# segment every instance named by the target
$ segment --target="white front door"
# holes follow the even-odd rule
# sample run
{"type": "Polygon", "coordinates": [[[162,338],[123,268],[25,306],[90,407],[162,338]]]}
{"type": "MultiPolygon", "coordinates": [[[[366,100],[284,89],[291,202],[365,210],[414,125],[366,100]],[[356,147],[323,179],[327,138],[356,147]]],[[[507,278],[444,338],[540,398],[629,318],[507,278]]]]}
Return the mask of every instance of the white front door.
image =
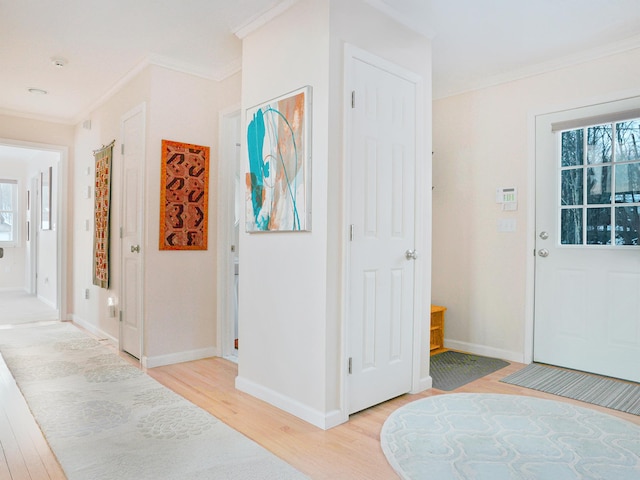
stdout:
{"type": "Polygon", "coordinates": [[[536,213],[534,361],[640,382],[640,249],[638,236],[640,231],[640,121],[607,115],[640,108],[640,98],[540,116],[536,119],[536,213]],[[553,134],[552,125],[558,130],[553,134]]]}
{"type": "Polygon", "coordinates": [[[144,204],[143,200],[145,153],[145,118],[144,105],[126,114],[122,121],[122,140],[123,144],[122,165],[122,234],[121,245],[122,273],[120,321],[120,348],[140,360],[142,351],[143,286],[143,246],[144,204]]]}
{"type": "Polygon", "coordinates": [[[415,247],[414,224],[415,195],[416,93],[415,83],[357,58],[352,58],[354,95],[350,118],[349,189],[350,242],[349,247],[348,351],[349,359],[348,395],[349,413],[356,412],[408,392],[412,388],[414,274],[415,260],[412,256],[415,247]]]}

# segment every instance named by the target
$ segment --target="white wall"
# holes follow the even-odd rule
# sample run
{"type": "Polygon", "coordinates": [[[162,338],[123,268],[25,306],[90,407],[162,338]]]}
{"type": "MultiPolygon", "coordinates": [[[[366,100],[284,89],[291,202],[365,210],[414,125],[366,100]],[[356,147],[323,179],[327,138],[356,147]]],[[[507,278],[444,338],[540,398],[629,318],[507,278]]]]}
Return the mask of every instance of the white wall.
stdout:
{"type": "Polygon", "coordinates": [[[240,102],[240,73],[221,82],[217,82],[157,67],[151,67],[151,92],[148,116],[146,211],[147,218],[145,270],[146,353],[153,365],[217,354],[216,321],[217,234],[218,136],[219,112],[240,102]],[[206,146],[210,146],[208,241],[208,249],[203,251],[159,251],[159,238],[160,160],[162,139],[206,146]]]}
{"type": "MultiPolygon", "coordinates": [[[[243,40],[243,70],[242,103],[243,110],[307,85],[313,87],[312,128],[312,232],[247,234],[245,230],[245,213],[243,208],[240,225],[240,245],[239,330],[240,346],[238,387],[264,397],[283,397],[289,403],[298,403],[312,416],[323,418],[327,410],[325,395],[327,384],[326,365],[327,243],[327,172],[329,61],[329,6],[326,1],[303,0],[243,40]]],[[[246,160],[241,165],[241,179],[245,178],[246,160]]],[[[244,136],[242,159],[246,159],[246,145],[244,136]]]]}
{"type": "MultiPolygon", "coordinates": [[[[344,45],[349,42],[424,75],[426,90],[430,88],[430,48],[427,40],[405,29],[359,1],[321,0],[301,0],[281,15],[247,36],[243,42],[243,78],[242,111],[306,85],[313,87],[312,126],[312,232],[247,234],[244,230],[244,215],[241,222],[240,243],[241,250],[239,307],[240,347],[238,387],[289,411],[321,427],[328,427],[344,420],[342,383],[345,370],[342,333],[344,300],[342,294],[344,232],[343,207],[343,121],[344,45]]],[[[430,152],[429,127],[420,136],[430,152]]],[[[425,117],[429,117],[430,93],[423,103],[425,117]]],[[[245,144],[242,158],[247,158],[245,144]]],[[[246,174],[246,161],[241,176],[246,174]]]]}
{"type": "Polygon", "coordinates": [[[533,219],[533,120],[534,115],[608,101],[638,93],[638,79],[640,75],[640,48],[573,66],[544,74],[435,101],[433,107],[434,123],[433,210],[433,302],[446,306],[445,346],[520,361],[524,361],[526,325],[531,319],[531,298],[533,219]],[[517,187],[519,204],[517,212],[502,212],[495,200],[496,187],[517,187]],[[497,222],[501,219],[515,219],[517,227],[514,233],[498,233],[497,222]]]}
{"type": "Polygon", "coordinates": [[[85,129],[81,124],[76,127],[77,164],[74,171],[76,208],[74,216],[74,235],[77,247],[74,271],[76,280],[73,287],[75,320],[92,330],[117,340],[119,327],[117,319],[108,315],[107,300],[110,296],[118,297],[121,283],[120,239],[117,234],[120,223],[122,191],[120,141],[122,116],[144,102],[146,106],[145,228],[142,246],[145,264],[144,281],[144,361],[149,367],[209,356],[216,354],[216,275],[217,199],[218,111],[240,102],[240,75],[236,74],[221,82],[217,82],[152,65],[144,69],[90,115],[91,129],[85,129]],[[161,152],[161,139],[210,146],[209,220],[208,247],[207,251],[159,251],[159,219],[161,152]],[[91,198],[85,198],[86,187],[93,184],[95,172],[92,151],[116,139],[112,168],[111,249],[110,289],[101,289],[92,285],[93,218],[93,188],[91,198]],[[84,299],[85,288],[90,290],[90,299],[84,299]],[[89,231],[84,228],[88,219],[90,223],[89,231]]]}
{"type": "Polygon", "coordinates": [[[74,280],[70,288],[73,299],[73,320],[95,333],[105,335],[113,340],[118,339],[119,327],[117,319],[108,315],[107,298],[118,295],[120,283],[120,240],[118,234],[118,228],[120,224],[121,192],[121,180],[119,176],[121,167],[120,142],[120,124],[122,116],[131,109],[148,100],[150,93],[150,70],[145,69],[132,79],[104,103],[93,111],[75,129],[75,145],[76,159],[72,173],[74,182],[73,195],[74,208],[72,225],[75,248],[73,266],[74,280]],[[93,285],[93,256],[95,160],[92,152],[109,143],[116,139],[112,161],[110,221],[111,220],[109,289],[102,289],[93,285]],[[89,290],[89,298],[85,299],[85,290],[89,290]],[[87,128],[82,125],[88,120],[87,128]]]}

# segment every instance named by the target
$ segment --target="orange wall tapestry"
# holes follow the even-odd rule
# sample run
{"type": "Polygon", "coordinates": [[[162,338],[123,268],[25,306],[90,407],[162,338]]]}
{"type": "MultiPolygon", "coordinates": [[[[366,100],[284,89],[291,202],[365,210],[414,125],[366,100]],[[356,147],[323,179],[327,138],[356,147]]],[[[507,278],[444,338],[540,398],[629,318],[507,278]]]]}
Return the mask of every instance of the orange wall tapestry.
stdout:
{"type": "Polygon", "coordinates": [[[160,235],[159,246],[160,250],[207,250],[209,153],[209,147],[183,143],[166,140],[162,140],[162,146],[160,224],[160,235]]]}

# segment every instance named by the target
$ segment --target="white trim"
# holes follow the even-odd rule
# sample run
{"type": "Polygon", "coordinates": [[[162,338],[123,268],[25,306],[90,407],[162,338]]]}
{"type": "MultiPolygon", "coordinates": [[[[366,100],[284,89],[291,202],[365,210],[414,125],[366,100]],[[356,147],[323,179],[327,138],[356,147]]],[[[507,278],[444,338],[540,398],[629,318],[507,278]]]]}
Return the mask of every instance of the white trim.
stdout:
{"type": "Polygon", "coordinates": [[[239,26],[232,29],[232,31],[239,39],[243,39],[247,36],[268,23],[279,15],[287,10],[299,0],[283,0],[268,10],[251,18],[250,20],[239,26]]]}
{"type": "Polygon", "coordinates": [[[71,318],[71,322],[81,327],[100,339],[106,339],[112,344],[117,347],[118,345],[118,339],[108,334],[91,323],[86,321],[78,316],[72,313],[71,318]]]}
{"type": "Polygon", "coordinates": [[[162,355],[154,356],[142,356],[142,360],[141,362],[144,368],[153,368],[161,366],[169,365],[218,356],[218,349],[212,346],[205,348],[162,355]]]}
{"type": "Polygon", "coordinates": [[[519,363],[524,363],[523,353],[508,350],[500,349],[478,344],[452,340],[445,339],[444,344],[445,348],[483,356],[491,357],[519,363]]]}
{"type": "Polygon", "coordinates": [[[206,71],[193,65],[182,63],[168,57],[164,57],[159,55],[151,55],[139,63],[125,75],[100,97],[88,107],[82,110],[74,117],[70,120],[62,120],[58,119],[58,123],[63,123],[76,125],[81,122],[110,99],[146,68],[152,65],[209,80],[219,82],[240,71],[242,63],[241,58],[237,58],[221,67],[216,70],[210,70],[206,71]]]}
{"type": "Polygon", "coordinates": [[[429,22],[419,16],[403,14],[395,8],[389,5],[389,3],[382,0],[364,0],[364,2],[404,26],[413,31],[430,39],[433,39],[437,33],[431,26],[429,22]]]}
{"type": "Polygon", "coordinates": [[[20,111],[2,108],[0,108],[0,116],[8,116],[38,121],[56,124],[67,125],[75,125],[77,124],[76,120],[63,118],[36,114],[20,111]]]}
{"type": "Polygon", "coordinates": [[[432,388],[433,386],[433,380],[431,376],[427,376],[420,379],[416,389],[412,390],[408,393],[415,394],[416,394],[427,390],[432,388]]]}
{"type": "Polygon", "coordinates": [[[482,78],[474,81],[468,82],[466,87],[458,88],[444,89],[441,91],[434,90],[434,96],[433,100],[437,100],[495,86],[514,81],[559,70],[584,63],[626,52],[640,47],[640,34],[614,43],[601,46],[574,54],[513,70],[482,78]]]}
{"type": "Polygon", "coordinates": [[[241,106],[237,104],[219,111],[218,152],[218,210],[217,214],[218,234],[217,263],[218,267],[217,276],[217,348],[225,358],[230,358],[237,362],[237,357],[228,351],[226,345],[230,345],[229,319],[233,317],[233,306],[231,302],[232,286],[230,282],[234,274],[234,266],[230,260],[230,251],[233,239],[231,223],[233,204],[229,200],[233,194],[232,182],[234,173],[230,160],[231,152],[226,151],[228,135],[228,123],[235,115],[239,116],[242,131],[242,123],[241,106]]]}
{"type": "Polygon", "coordinates": [[[238,375],[235,380],[235,387],[241,391],[247,393],[307,422],[325,431],[347,421],[339,410],[334,410],[326,413],[313,409],[290,397],[256,383],[238,375]]]}
{"type": "MultiPolygon", "coordinates": [[[[357,59],[404,79],[414,84],[416,97],[415,154],[416,167],[415,222],[414,242],[418,251],[422,250],[426,254],[415,262],[414,279],[414,301],[412,371],[411,393],[418,393],[431,387],[432,381],[431,376],[421,377],[421,359],[424,345],[422,345],[424,306],[430,304],[430,284],[428,272],[431,268],[429,244],[429,239],[424,238],[426,228],[424,216],[427,212],[424,211],[425,201],[420,186],[430,184],[430,169],[425,167],[420,160],[424,158],[426,145],[420,132],[425,132],[425,104],[424,79],[419,75],[376,55],[350,44],[345,44],[344,52],[343,129],[343,187],[343,231],[348,233],[351,207],[348,191],[352,175],[348,167],[351,148],[350,135],[352,109],[347,106],[354,81],[353,60],[357,59]]],[[[341,416],[348,418],[349,407],[348,390],[348,376],[346,369],[349,345],[348,312],[348,301],[344,300],[342,307],[341,330],[343,340],[341,360],[341,416]]],[[[350,240],[344,234],[343,255],[342,261],[343,269],[342,299],[349,299],[350,259],[350,240]]]]}
{"type": "Polygon", "coordinates": [[[48,299],[38,294],[37,297],[38,300],[51,308],[57,311],[59,316],[59,311],[57,310],[57,306],[52,302],[48,299]]]}
{"type": "MultiPolygon", "coordinates": [[[[140,216],[138,220],[139,240],[143,247],[139,253],[140,270],[139,309],[137,313],[139,322],[139,354],[141,359],[144,355],[145,301],[145,256],[146,246],[145,242],[146,236],[146,184],[147,179],[146,170],[146,134],[147,130],[146,113],[146,102],[143,102],[121,116],[120,121],[120,145],[124,140],[124,125],[127,120],[139,114],[142,115],[142,133],[141,146],[142,150],[140,170],[139,188],[138,197],[143,202],[140,206],[140,216]]],[[[119,297],[118,302],[123,298],[123,290],[125,286],[125,274],[123,249],[124,244],[120,235],[120,287],[118,293],[119,297]]],[[[124,192],[126,183],[124,177],[124,164],[122,150],[120,150],[120,183],[122,187],[122,196],[124,192]]],[[[125,207],[121,196],[120,201],[120,219],[123,220],[125,207]]],[[[118,331],[119,341],[122,337],[122,322],[118,322],[118,331]]],[[[119,351],[122,343],[118,341],[119,351]]]]}

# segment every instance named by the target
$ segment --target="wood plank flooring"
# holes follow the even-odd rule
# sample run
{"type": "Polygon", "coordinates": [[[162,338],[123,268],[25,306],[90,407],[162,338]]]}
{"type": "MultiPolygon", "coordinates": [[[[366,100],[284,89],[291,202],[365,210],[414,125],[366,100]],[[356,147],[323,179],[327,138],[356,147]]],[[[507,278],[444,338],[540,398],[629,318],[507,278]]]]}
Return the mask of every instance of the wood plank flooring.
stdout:
{"type": "MultiPolygon", "coordinates": [[[[384,457],[379,442],[379,432],[385,420],[394,410],[411,401],[434,395],[465,392],[517,394],[563,401],[617,416],[640,425],[640,417],[586,404],[498,382],[501,379],[525,366],[514,363],[488,376],[461,387],[453,392],[444,392],[434,389],[415,395],[405,395],[351,416],[350,421],[325,432],[235,389],[234,384],[238,366],[219,357],[150,369],[146,372],[164,385],[208,411],[232,427],[263,446],[313,479],[385,480],[397,478],[384,457]]],[[[0,480],[64,480],[65,476],[32,417],[4,361],[0,362],[0,480]]]]}
{"type": "Polygon", "coordinates": [[[11,374],[4,361],[0,358],[0,480],[65,480],[66,476],[44,438],[11,374]]]}
{"type": "Polygon", "coordinates": [[[514,363],[490,375],[466,385],[452,392],[445,392],[433,389],[416,395],[405,395],[351,416],[348,422],[327,431],[323,431],[235,389],[233,383],[238,370],[235,364],[219,358],[208,359],[151,369],[147,372],[157,380],[216,416],[226,423],[263,446],[313,479],[353,479],[382,480],[398,478],[385,459],[380,446],[379,433],[383,423],[394,410],[407,403],[428,396],[452,393],[497,393],[525,395],[562,401],[614,415],[640,425],[640,417],[571,400],[499,382],[502,378],[523,368],[523,364],[514,363]]]}

